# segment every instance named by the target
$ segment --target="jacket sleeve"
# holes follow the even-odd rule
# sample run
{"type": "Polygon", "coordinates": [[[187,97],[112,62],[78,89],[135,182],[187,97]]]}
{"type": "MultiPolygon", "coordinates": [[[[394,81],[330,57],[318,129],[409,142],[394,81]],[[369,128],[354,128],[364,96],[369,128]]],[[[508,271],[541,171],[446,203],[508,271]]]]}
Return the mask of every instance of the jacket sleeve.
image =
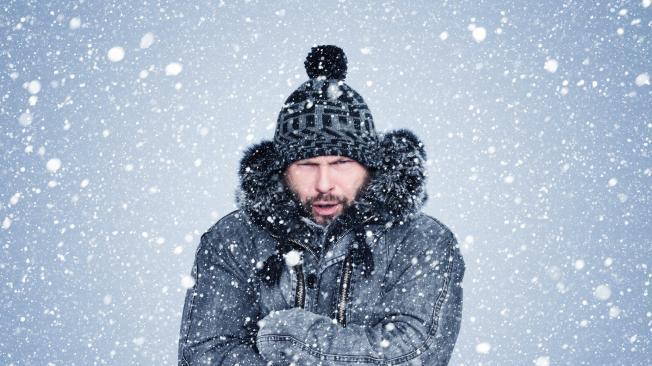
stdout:
{"type": "Polygon", "coordinates": [[[375,320],[372,325],[348,324],[343,328],[332,319],[298,308],[269,313],[262,321],[257,337],[258,349],[268,361],[293,362],[298,365],[349,365],[353,363],[400,365],[416,362],[425,365],[447,365],[459,332],[462,306],[462,290],[461,283],[465,268],[456,240],[450,232],[442,237],[441,230],[426,230],[408,236],[406,243],[393,261],[406,264],[390,266],[390,272],[396,272],[397,280],[387,282],[388,289],[370,317],[375,320]]]}
{"type": "Polygon", "coordinates": [[[259,319],[254,283],[240,266],[237,259],[245,257],[243,246],[228,229],[218,228],[219,223],[212,229],[203,235],[196,253],[192,274],[194,286],[187,291],[182,318],[179,345],[179,365],[242,365],[251,366],[268,364],[255,349],[256,324],[259,319]]]}

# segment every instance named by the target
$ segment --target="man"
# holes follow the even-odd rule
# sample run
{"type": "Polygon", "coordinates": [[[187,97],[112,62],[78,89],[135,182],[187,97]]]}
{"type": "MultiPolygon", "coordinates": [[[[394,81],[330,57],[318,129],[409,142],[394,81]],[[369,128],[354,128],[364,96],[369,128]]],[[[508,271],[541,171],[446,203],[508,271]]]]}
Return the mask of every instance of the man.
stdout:
{"type": "Polygon", "coordinates": [[[424,146],[412,132],[401,130],[380,136],[376,133],[371,114],[362,97],[343,81],[346,75],[346,55],[336,46],[319,46],[312,49],[305,62],[310,79],[290,95],[280,113],[273,142],[265,141],[249,148],[240,164],[239,209],[224,217],[202,236],[193,267],[194,287],[188,290],[184,307],[179,348],[179,365],[349,365],[354,363],[392,365],[447,365],[460,328],[464,266],[455,237],[442,223],[420,212],[426,199],[424,146]]]}

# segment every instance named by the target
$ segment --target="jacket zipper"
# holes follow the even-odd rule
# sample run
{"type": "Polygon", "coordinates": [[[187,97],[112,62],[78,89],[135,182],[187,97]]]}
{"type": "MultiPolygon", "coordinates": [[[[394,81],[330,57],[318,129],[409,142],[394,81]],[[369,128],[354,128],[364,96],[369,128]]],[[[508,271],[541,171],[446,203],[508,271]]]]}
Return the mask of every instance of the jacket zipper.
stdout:
{"type": "MultiPolygon", "coordinates": [[[[353,266],[352,259],[347,252],[343,266],[341,278],[339,295],[339,299],[337,307],[337,321],[342,327],[346,327],[346,306],[347,306],[350,289],[350,284],[353,270],[353,266]]],[[[363,225],[371,221],[376,216],[372,216],[365,220],[360,224],[363,225]]],[[[345,233],[345,235],[348,234],[350,230],[345,233]]]]}
{"type": "MultiPolygon", "coordinates": [[[[348,300],[350,283],[353,269],[352,260],[348,254],[345,258],[341,277],[339,292],[339,300],[337,306],[337,321],[342,327],[346,327],[346,307],[348,300]]],[[[305,308],[305,295],[306,291],[305,286],[305,280],[303,272],[302,264],[298,264],[295,268],[297,283],[295,294],[295,307],[305,308]]],[[[311,248],[291,238],[290,241],[310,252],[316,258],[318,257],[311,248]]],[[[341,239],[354,229],[348,229],[333,246],[337,245],[341,239]]],[[[361,224],[365,224],[372,220],[376,216],[372,216],[362,222],[361,224]]]]}
{"type": "Polygon", "coordinates": [[[352,272],[352,259],[347,255],[344,262],[341,279],[339,291],[339,301],[337,307],[337,321],[342,327],[346,327],[346,306],[348,301],[349,289],[352,272]]]}
{"type": "Polygon", "coordinates": [[[298,241],[297,241],[293,239],[289,239],[289,241],[299,246],[308,251],[316,258],[317,258],[317,256],[316,254],[310,247],[303,244],[298,241]]]}
{"type": "MultiPolygon", "coordinates": [[[[297,284],[295,290],[295,301],[294,306],[296,307],[305,308],[305,296],[306,292],[305,285],[305,277],[303,271],[303,265],[299,262],[294,268],[296,279],[297,284]]],[[[295,244],[300,247],[310,252],[313,256],[317,257],[313,250],[298,241],[291,239],[289,239],[290,242],[295,244]]]]}
{"type": "Polygon", "coordinates": [[[295,268],[296,277],[297,279],[297,283],[295,297],[295,302],[294,306],[297,307],[304,308],[305,304],[305,280],[303,272],[302,265],[298,264],[295,268]]]}

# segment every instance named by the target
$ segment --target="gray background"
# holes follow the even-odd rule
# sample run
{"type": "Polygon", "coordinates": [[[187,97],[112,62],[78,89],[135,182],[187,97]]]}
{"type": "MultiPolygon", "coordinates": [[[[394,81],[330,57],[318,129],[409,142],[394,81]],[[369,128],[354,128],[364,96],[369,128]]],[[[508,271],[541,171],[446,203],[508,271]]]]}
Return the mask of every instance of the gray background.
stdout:
{"type": "Polygon", "coordinates": [[[346,51],[349,61],[348,83],[367,100],[379,130],[409,127],[427,143],[430,198],[425,211],[449,225],[458,237],[467,264],[463,324],[451,365],[650,365],[652,327],[650,205],[652,175],[650,58],[652,8],[647,0],[598,2],[348,2],[203,1],[186,4],[159,2],[5,2],[0,8],[0,227],[0,365],[175,365],[185,277],[189,274],[200,235],[220,217],[234,209],[237,164],[244,147],[271,136],[282,102],[306,77],[302,62],[313,44],[336,44],[346,51]],[[123,47],[124,59],[115,63],[107,56],[112,47],[123,47]],[[176,62],[184,67],[178,75],[166,75],[166,66],[176,62]],[[486,38],[479,43],[473,36],[472,28],[486,28],[486,38]],[[151,31],[155,42],[141,49],[141,38],[151,31]],[[48,170],[50,159],[60,159],[61,168],[48,170]]]}

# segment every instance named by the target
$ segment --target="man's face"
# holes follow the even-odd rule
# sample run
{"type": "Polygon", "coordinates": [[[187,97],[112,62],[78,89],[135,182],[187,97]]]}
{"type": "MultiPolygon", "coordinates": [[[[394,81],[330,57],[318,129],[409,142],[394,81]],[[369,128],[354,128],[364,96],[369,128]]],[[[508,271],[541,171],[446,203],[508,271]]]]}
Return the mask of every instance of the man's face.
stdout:
{"type": "Polygon", "coordinates": [[[311,213],[313,220],[320,225],[325,225],[345,210],[352,202],[360,190],[367,182],[369,174],[366,168],[355,160],[340,156],[319,156],[313,158],[301,160],[294,162],[286,169],[285,174],[286,181],[289,187],[297,196],[307,211],[311,213]]]}

